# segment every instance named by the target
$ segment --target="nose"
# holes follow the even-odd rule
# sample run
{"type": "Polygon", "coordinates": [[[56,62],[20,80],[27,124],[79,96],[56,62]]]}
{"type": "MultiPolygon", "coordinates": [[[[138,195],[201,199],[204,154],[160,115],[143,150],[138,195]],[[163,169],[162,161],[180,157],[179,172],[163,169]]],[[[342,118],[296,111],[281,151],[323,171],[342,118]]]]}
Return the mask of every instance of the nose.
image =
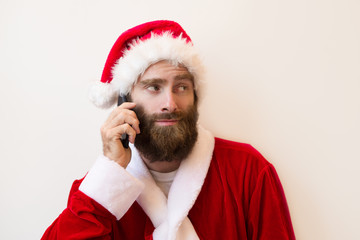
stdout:
{"type": "Polygon", "coordinates": [[[177,104],[176,103],[176,98],[175,94],[171,91],[170,91],[164,94],[163,106],[161,110],[163,112],[175,112],[178,108],[177,104]]]}

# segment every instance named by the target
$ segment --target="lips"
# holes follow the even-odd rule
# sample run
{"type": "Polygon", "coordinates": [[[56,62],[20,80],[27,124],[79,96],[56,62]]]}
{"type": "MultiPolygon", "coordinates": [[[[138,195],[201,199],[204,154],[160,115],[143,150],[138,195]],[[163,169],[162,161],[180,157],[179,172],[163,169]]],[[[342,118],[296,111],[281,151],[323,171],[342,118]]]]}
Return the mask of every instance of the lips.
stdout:
{"type": "Polygon", "coordinates": [[[154,122],[158,125],[165,126],[169,126],[177,124],[179,120],[177,119],[159,119],[154,122]]]}

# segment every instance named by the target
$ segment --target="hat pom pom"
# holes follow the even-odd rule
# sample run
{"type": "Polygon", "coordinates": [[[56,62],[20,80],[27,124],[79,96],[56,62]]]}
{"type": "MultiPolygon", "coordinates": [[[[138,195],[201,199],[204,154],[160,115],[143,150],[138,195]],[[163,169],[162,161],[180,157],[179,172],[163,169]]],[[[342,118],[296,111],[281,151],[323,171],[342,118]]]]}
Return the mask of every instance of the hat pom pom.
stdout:
{"type": "Polygon", "coordinates": [[[90,87],[89,96],[90,101],[96,106],[100,108],[105,108],[103,109],[109,108],[116,103],[117,97],[118,94],[116,92],[113,85],[111,83],[107,83],[97,82],[90,87]]]}

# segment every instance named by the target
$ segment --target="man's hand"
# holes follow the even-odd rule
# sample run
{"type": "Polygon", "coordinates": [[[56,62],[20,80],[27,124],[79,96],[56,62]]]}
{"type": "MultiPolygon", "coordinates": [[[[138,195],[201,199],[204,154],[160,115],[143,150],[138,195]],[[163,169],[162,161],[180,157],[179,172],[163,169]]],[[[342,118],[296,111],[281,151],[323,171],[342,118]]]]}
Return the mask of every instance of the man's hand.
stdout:
{"type": "Polygon", "coordinates": [[[126,149],[123,146],[120,139],[125,132],[129,137],[129,142],[134,143],[136,136],[136,134],[140,134],[139,121],[134,111],[130,110],[134,108],[137,104],[130,102],[125,102],[118,107],[112,111],[108,118],[102,126],[101,129],[101,133],[103,145],[103,151],[105,156],[114,161],[118,163],[122,167],[126,168],[130,161],[131,157],[131,152],[130,148],[126,149]]]}

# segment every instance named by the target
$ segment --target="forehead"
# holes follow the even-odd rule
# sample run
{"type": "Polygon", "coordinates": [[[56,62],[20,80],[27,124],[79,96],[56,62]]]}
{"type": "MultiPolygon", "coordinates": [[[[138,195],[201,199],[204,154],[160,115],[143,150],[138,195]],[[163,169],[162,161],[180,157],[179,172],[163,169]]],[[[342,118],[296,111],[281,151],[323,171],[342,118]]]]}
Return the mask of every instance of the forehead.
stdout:
{"type": "Polygon", "coordinates": [[[193,81],[193,76],[187,69],[187,68],[182,65],[177,65],[164,60],[151,65],[151,66],[146,69],[143,74],[139,77],[138,81],[142,81],[145,80],[150,79],[179,80],[187,79],[193,81]]]}

